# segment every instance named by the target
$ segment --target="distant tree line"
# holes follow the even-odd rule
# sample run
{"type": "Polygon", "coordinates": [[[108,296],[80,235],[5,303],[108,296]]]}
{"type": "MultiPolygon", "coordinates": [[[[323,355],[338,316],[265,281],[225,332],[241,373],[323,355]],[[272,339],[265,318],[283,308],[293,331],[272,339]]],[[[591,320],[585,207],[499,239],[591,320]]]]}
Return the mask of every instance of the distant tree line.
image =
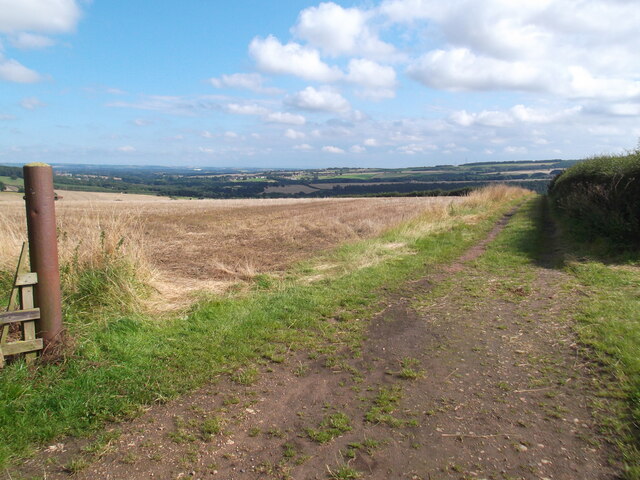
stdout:
{"type": "MultiPolygon", "coordinates": [[[[139,167],[101,166],[55,166],[54,186],[58,189],[149,194],[173,197],[200,198],[285,198],[289,197],[308,198],[338,196],[373,196],[436,195],[438,191],[459,191],[509,179],[511,185],[518,185],[541,193],[545,193],[550,176],[544,173],[534,174],[511,174],[507,176],[498,174],[481,175],[476,167],[472,168],[447,166],[451,172],[436,172],[446,167],[413,167],[410,172],[390,169],[382,171],[377,178],[357,178],[364,171],[349,169],[294,171],[273,170],[256,173],[229,169],[221,171],[212,170],[198,171],[183,169],[143,166],[139,167]],[[313,190],[307,193],[266,192],[269,186],[303,185],[313,190]],[[345,174],[344,178],[336,177],[336,172],[345,174]],[[324,185],[332,188],[318,188],[324,185]],[[543,181],[532,181],[538,178],[543,181]]],[[[0,176],[22,177],[22,168],[0,166],[0,176]]],[[[516,167],[502,167],[509,170],[516,167]]]]}
{"type": "Polygon", "coordinates": [[[9,177],[13,179],[22,178],[23,176],[22,170],[20,167],[16,167],[4,166],[0,165],[0,176],[4,176],[9,177]]]}

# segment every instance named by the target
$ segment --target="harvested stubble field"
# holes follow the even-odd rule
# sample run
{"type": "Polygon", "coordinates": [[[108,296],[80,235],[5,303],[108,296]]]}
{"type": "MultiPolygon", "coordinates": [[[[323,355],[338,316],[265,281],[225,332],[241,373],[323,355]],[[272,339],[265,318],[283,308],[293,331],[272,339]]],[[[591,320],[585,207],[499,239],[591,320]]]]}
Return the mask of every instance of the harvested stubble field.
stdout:
{"type": "MultiPolygon", "coordinates": [[[[132,260],[138,269],[149,274],[159,291],[176,299],[188,291],[199,290],[222,291],[235,282],[252,278],[257,274],[281,272],[294,263],[346,241],[376,236],[387,229],[423,214],[446,211],[453,202],[461,202],[460,198],[303,199],[263,200],[171,200],[158,197],[79,192],[62,192],[63,198],[56,205],[59,228],[59,250],[62,264],[79,264],[84,267],[99,266],[104,256],[116,252],[132,260]]],[[[25,234],[24,207],[21,198],[6,197],[1,202],[0,218],[2,241],[0,245],[0,270],[11,271],[25,234]]]]}

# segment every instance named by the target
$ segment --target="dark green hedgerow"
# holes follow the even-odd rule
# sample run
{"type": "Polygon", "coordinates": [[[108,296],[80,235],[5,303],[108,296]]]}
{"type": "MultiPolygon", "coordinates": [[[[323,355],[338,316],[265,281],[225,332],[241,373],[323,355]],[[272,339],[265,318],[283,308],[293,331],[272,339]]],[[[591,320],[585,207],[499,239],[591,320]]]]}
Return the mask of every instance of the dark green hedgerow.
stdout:
{"type": "Polygon", "coordinates": [[[619,243],[634,246],[640,245],[640,148],[624,156],[601,156],[584,161],[570,168],[553,180],[549,188],[549,196],[559,212],[575,222],[582,236],[591,239],[598,237],[605,237],[619,243]]]}

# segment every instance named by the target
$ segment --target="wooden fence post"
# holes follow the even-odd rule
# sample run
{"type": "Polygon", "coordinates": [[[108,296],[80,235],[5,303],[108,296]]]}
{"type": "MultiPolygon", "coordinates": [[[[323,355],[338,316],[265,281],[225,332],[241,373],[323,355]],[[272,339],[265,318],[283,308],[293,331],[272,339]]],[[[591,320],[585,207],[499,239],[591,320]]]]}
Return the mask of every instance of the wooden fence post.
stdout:
{"type": "Polygon", "coordinates": [[[40,310],[40,318],[36,326],[37,332],[43,339],[45,346],[58,341],[63,328],[62,318],[60,280],[57,245],[57,239],[53,182],[53,172],[51,166],[43,163],[31,163],[23,167],[31,271],[37,273],[38,282],[35,288],[35,304],[40,310]]]}

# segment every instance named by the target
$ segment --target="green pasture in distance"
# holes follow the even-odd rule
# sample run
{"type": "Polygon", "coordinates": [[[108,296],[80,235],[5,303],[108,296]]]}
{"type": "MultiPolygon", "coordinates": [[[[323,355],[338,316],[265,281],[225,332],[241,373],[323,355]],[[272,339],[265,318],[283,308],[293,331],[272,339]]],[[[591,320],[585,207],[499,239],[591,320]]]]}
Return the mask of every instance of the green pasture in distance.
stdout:
{"type": "Polygon", "coordinates": [[[22,178],[12,179],[11,177],[7,176],[0,176],[0,182],[6,184],[4,185],[17,186],[23,186],[23,180],[22,178]]]}

